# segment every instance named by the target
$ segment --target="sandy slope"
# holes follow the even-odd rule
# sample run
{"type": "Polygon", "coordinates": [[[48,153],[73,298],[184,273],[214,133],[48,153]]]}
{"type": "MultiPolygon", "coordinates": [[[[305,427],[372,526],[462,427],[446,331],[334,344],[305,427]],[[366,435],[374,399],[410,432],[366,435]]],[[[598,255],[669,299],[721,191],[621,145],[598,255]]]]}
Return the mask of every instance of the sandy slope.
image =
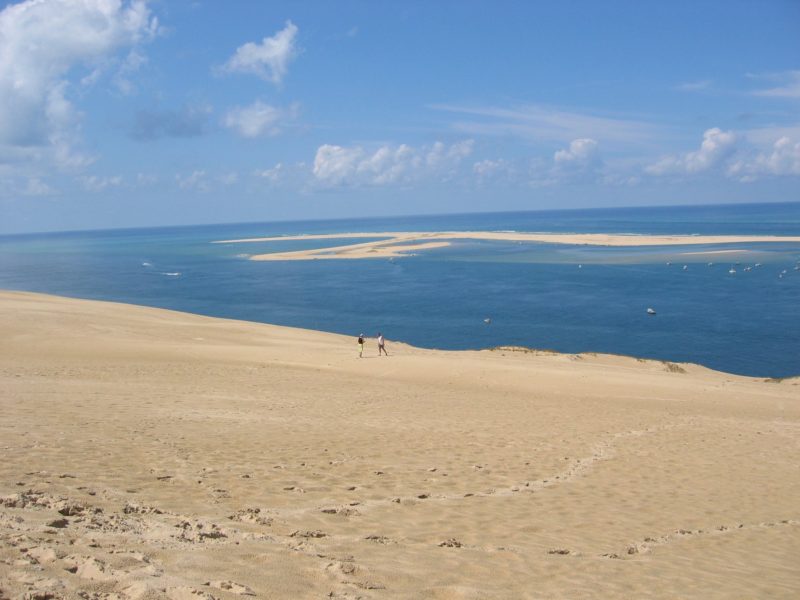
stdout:
{"type": "Polygon", "coordinates": [[[379,358],[372,339],[365,360],[357,359],[355,338],[121,305],[0,292],[0,598],[236,598],[250,593],[262,598],[796,598],[800,592],[800,390],[797,379],[773,382],[728,375],[697,367],[618,357],[501,350],[457,353],[422,350],[388,342],[389,358],[379,358]]]}
{"type": "MultiPolygon", "coordinates": [[[[414,252],[449,246],[452,240],[481,240],[549,243],[558,244],[607,246],[662,246],[770,242],[800,242],[800,236],[756,236],[708,235],[702,236],[684,235],[634,235],[601,233],[581,234],[475,231],[455,232],[398,232],[323,234],[218,240],[212,243],[225,244],[303,240],[377,238],[381,239],[326,248],[257,254],[250,256],[250,260],[267,261],[380,258],[404,256],[414,252]]],[[[720,252],[738,252],[734,249],[720,252]]]]}

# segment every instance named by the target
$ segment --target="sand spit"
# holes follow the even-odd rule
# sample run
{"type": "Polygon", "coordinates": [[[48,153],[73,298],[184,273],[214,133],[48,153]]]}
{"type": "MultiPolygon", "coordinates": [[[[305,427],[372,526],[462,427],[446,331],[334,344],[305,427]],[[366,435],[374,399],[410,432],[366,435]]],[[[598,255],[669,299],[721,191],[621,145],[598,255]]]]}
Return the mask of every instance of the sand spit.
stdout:
{"type": "Polygon", "coordinates": [[[359,233],[303,235],[222,240],[213,242],[223,244],[288,241],[371,238],[381,238],[372,241],[325,248],[251,255],[249,260],[264,261],[381,258],[404,256],[414,252],[448,246],[455,240],[485,240],[628,247],[646,246],[701,245],[733,243],[780,242],[800,242],[800,236],[661,236],[610,234],[570,234],[478,231],[474,232],[399,232],[359,233]]]}
{"type": "Polygon", "coordinates": [[[695,366],[604,355],[568,355],[510,347],[478,352],[441,352],[388,342],[389,357],[378,358],[374,340],[368,340],[367,358],[359,360],[354,338],[304,330],[210,318],[149,308],[2,291],[0,305],[0,598],[175,599],[220,598],[797,598],[800,583],[800,380],[771,381],[735,376],[695,366]]]}

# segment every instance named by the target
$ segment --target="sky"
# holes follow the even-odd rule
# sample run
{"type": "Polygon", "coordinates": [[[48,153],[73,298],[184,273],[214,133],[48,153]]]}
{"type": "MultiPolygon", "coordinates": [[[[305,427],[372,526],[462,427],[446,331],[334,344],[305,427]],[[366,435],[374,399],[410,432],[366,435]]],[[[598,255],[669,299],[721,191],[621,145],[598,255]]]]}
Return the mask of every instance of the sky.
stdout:
{"type": "Polygon", "coordinates": [[[742,0],[653,2],[341,1],[26,0],[0,3],[0,233],[399,215],[598,207],[800,201],[800,1],[742,0]]]}

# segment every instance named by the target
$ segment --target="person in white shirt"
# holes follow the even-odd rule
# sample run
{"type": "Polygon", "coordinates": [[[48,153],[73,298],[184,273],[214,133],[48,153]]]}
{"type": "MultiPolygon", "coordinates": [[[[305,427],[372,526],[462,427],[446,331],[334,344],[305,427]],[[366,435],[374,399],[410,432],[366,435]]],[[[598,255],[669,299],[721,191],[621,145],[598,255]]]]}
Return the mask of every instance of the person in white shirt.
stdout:
{"type": "Polygon", "coordinates": [[[388,356],[388,354],[385,348],[385,340],[382,334],[382,333],[379,332],[377,338],[378,348],[379,352],[379,356],[381,356],[381,352],[387,356],[388,356]]]}

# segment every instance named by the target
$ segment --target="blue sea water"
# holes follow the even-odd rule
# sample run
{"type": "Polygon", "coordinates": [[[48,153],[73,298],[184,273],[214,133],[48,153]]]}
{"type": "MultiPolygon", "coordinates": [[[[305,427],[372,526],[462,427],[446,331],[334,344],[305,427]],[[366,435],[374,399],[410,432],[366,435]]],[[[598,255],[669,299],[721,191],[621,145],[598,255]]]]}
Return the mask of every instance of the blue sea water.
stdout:
{"type": "Polygon", "coordinates": [[[800,235],[800,203],[577,210],[242,224],[0,236],[0,288],[133,303],[217,316],[331,331],[351,335],[384,333],[389,340],[401,340],[417,346],[447,349],[477,349],[509,344],[567,352],[601,352],[700,364],[723,371],[765,377],[800,375],[800,259],[800,243],[715,245],[711,246],[609,248],[547,244],[469,241],[399,259],[258,262],[246,260],[248,254],[337,245],[347,240],[265,242],[248,244],[211,244],[216,240],[296,234],[390,231],[489,230],[654,234],[745,234],[800,235]],[[737,254],[702,253],[737,248],[737,254]],[[646,308],[654,307],[658,315],[648,316],[646,308]]]}

